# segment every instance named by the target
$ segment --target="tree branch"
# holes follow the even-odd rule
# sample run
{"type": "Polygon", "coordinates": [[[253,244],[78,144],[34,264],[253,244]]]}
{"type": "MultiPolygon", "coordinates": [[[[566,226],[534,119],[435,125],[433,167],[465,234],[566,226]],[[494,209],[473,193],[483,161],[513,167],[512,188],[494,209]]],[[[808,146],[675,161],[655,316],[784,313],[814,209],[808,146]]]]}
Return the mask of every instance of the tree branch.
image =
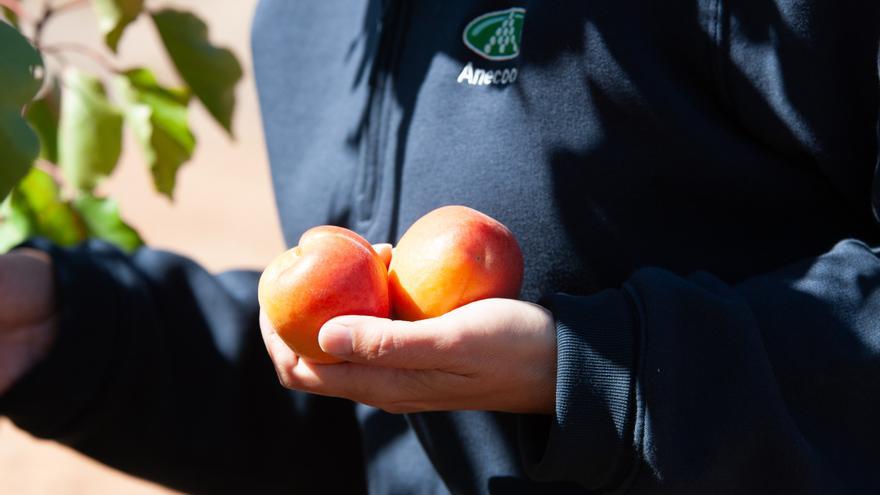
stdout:
{"type": "Polygon", "coordinates": [[[87,4],[89,0],[69,0],[52,7],[52,9],[55,13],[59,13],[71,9],[81,7],[87,4]]]}
{"type": "Polygon", "coordinates": [[[113,62],[99,51],[89,46],[77,43],[67,42],[61,42],[44,46],[42,49],[46,54],[61,55],[63,59],[63,53],[77,53],[93,60],[103,68],[109,72],[114,73],[119,73],[123,72],[119,68],[115,66],[113,62]]]}

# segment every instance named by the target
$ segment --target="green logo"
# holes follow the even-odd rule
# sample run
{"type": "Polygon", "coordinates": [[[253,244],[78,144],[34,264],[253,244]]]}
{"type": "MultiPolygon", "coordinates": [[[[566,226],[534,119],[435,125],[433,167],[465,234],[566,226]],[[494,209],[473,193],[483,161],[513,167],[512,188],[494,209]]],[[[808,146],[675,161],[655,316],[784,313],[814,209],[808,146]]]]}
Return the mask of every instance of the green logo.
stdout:
{"type": "Polygon", "coordinates": [[[519,56],[520,44],[526,9],[520,8],[511,8],[509,9],[487,13],[472,20],[464,29],[463,38],[464,44],[473,51],[484,58],[495,61],[509,60],[519,56]]]}

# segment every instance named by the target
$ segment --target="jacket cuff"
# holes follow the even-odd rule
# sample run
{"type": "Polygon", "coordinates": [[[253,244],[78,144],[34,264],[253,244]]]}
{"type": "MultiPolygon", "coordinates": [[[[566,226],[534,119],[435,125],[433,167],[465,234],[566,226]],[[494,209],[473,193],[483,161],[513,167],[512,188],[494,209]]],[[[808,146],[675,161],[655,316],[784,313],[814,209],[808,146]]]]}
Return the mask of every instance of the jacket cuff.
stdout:
{"type": "Polygon", "coordinates": [[[612,488],[622,481],[632,466],[633,453],[632,444],[635,406],[634,389],[636,341],[637,335],[635,305],[624,290],[606,290],[586,298],[557,293],[541,302],[555,315],[557,336],[557,375],[555,415],[551,418],[538,416],[525,416],[520,418],[520,443],[527,472],[536,480],[574,482],[588,489],[612,488]]]}
{"type": "Polygon", "coordinates": [[[101,392],[113,360],[113,349],[117,347],[115,325],[119,309],[118,293],[113,280],[101,263],[112,263],[115,253],[110,249],[104,249],[109,256],[105,259],[91,256],[83,249],[61,249],[42,239],[34,239],[21,246],[41,249],[52,257],[58,305],[58,331],[49,353],[0,398],[0,415],[6,415],[19,427],[38,437],[63,440],[85,414],[88,406],[101,392]]]}

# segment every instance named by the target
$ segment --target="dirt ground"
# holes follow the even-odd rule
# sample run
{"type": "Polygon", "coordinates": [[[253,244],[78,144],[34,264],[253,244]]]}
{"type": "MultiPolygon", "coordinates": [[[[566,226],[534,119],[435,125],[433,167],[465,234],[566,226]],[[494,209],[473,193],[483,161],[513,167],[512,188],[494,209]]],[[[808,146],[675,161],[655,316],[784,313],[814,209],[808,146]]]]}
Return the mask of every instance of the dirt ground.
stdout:
{"type": "MultiPolygon", "coordinates": [[[[192,106],[191,121],[199,142],[194,159],[180,171],[174,202],[169,202],[153,192],[145,164],[131,136],[127,136],[123,158],[117,176],[103,188],[119,199],[124,216],[138,229],[150,245],[186,254],[212,270],[247,267],[259,269],[283,248],[275,211],[250,64],[249,27],[256,0],[170,0],[163,4],[196,11],[210,26],[212,40],[233,49],[245,68],[245,79],[238,89],[238,104],[234,124],[236,140],[232,142],[199,105],[192,106]]],[[[166,489],[122,474],[52,442],[36,440],[0,418],[0,494],[30,495],[39,494],[140,495],[173,493],[166,489]]],[[[160,80],[170,83],[175,82],[175,76],[148,18],[142,18],[126,32],[120,46],[121,66],[145,65],[155,69],[160,80]]],[[[46,28],[47,41],[74,41],[100,47],[93,14],[88,7],[56,17],[46,28]]],[[[88,67],[89,61],[70,57],[88,67]]]]}

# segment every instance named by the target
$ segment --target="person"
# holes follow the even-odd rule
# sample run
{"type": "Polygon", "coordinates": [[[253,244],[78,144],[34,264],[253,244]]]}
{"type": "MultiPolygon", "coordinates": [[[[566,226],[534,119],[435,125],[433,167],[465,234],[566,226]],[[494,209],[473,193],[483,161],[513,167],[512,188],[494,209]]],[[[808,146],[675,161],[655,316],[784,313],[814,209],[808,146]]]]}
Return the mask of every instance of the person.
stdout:
{"type": "Polygon", "coordinates": [[[871,210],[877,207],[880,3],[812,0],[653,2],[342,1],[302,2],[262,0],[252,30],[255,70],[281,223],[288,245],[310,226],[330,223],[352,228],[374,243],[392,243],[422,214],[444,204],[465,204],[501,220],[518,236],[527,263],[521,301],[487,299],[437,318],[411,323],[346,315],[327,324],[319,337],[324,349],[347,360],[342,365],[311,365],[296,358],[265,321],[258,337],[257,273],[231,272],[213,276],[181,256],[144,248],[128,256],[101,242],[65,250],[36,239],[0,260],[0,411],[37,437],[54,439],[113,466],[185,491],[219,493],[878,493],[877,448],[880,438],[880,269],[878,228],[871,210]]]}

